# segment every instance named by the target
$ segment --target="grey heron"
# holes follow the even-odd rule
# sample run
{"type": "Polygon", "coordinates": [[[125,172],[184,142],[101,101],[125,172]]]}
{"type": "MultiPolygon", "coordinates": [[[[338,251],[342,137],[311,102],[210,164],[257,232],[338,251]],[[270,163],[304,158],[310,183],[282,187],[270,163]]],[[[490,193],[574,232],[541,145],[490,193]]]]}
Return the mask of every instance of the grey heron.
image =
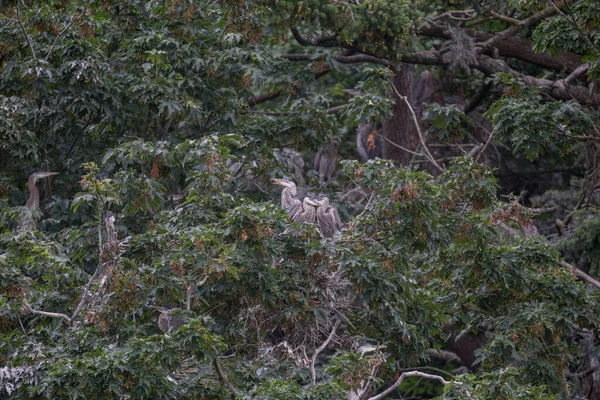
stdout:
{"type": "Polygon", "coordinates": [[[272,182],[278,185],[283,187],[281,195],[281,204],[283,208],[285,208],[290,216],[293,216],[302,204],[302,203],[297,197],[297,189],[295,183],[288,179],[273,179],[272,182]]]}
{"type": "Polygon", "coordinates": [[[152,305],[151,307],[159,311],[160,315],[158,319],[158,325],[161,330],[162,331],[168,334],[177,331],[184,323],[183,319],[172,314],[183,310],[179,308],[169,307],[164,307],[152,305]]]}
{"type": "Polygon", "coordinates": [[[29,198],[25,205],[30,211],[29,213],[23,214],[19,217],[17,224],[17,231],[24,232],[35,230],[37,226],[37,224],[33,216],[33,212],[39,207],[40,197],[39,189],[36,187],[39,180],[47,177],[57,175],[59,172],[36,172],[31,174],[28,180],[28,187],[30,194],[29,198]]]}
{"type": "Polygon", "coordinates": [[[297,209],[295,213],[291,216],[290,220],[293,222],[303,222],[314,223],[316,218],[316,208],[318,205],[316,202],[307,196],[304,199],[301,205],[297,209]]]}
{"type": "Polygon", "coordinates": [[[321,196],[315,201],[318,205],[316,212],[316,217],[320,232],[323,238],[334,238],[339,233],[340,233],[343,225],[340,218],[337,209],[329,205],[329,199],[325,196],[321,196]]]}

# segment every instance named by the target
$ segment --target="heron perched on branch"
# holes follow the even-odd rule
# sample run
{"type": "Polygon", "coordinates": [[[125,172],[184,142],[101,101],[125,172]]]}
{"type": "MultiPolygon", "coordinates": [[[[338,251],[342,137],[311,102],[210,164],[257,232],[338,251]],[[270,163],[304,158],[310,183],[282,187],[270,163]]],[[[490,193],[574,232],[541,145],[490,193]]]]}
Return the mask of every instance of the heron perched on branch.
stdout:
{"type": "Polygon", "coordinates": [[[340,233],[343,225],[338,212],[336,208],[332,207],[329,203],[328,197],[324,196],[320,196],[316,201],[317,205],[316,216],[320,232],[323,238],[334,238],[339,233],[340,233]]]}
{"type": "Polygon", "coordinates": [[[281,195],[281,204],[283,208],[285,208],[290,216],[293,216],[300,207],[301,207],[302,203],[297,197],[297,188],[294,182],[288,179],[273,179],[272,182],[278,185],[283,187],[281,195]]]}
{"type": "Polygon", "coordinates": [[[39,180],[47,177],[57,175],[57,172],[36,172],[31,174],[28,180],[28,187],[30,194],[29,198],[25,205],[30,210],[19,217],[17,225],[17,231],[24,232],[35,230],[37,228],[37,224],[34,218],[34,212],[39,208],[40,200],[40,194],[37,185],[39,180]]]}
{"type": "Polygon", "coordinates": [[[161,330],[162,331],[168,334],[177,331],[184,323],[183,319],[172,314],[182,311],[180,308],[155,306],[150,306],[159,311],[160,315],[158,319],[158,325],[161,330]]]}
{"type": "Polygon", "coordinates": [[[311,223],[315,222],[316,216],[316,206],[319,206],[314,200],[307,196],[304,199],[301,205],[297,208],[295,213],[291,216],[290,221],[295,222],[306,222],[311,223]]]}

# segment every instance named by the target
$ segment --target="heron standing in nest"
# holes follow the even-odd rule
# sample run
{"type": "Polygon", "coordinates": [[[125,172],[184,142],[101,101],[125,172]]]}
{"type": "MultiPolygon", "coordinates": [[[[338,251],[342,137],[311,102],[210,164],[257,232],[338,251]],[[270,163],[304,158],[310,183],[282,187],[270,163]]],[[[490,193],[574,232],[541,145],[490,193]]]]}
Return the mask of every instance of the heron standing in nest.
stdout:
{"type": "Polygon", "coordinates": [[[165,333],[169,334],[174,332],[178,330],[184,323],[183,319],[172,314],[182,311],[180,308],[155,306],[153,305],[150,307],[159,311],[160,315],[158,319],[158,325],[161,330],[165,333]]]}
{"type": "Polygon", "coordinates": [[[278,185],[283,187],[281,195],[281,204],[283,208],[285,208],[290,216],[293,216],[296,212],[302,205],[302,203],[297,197],[297,188],[294,182],[288,179],[273,179],[272,182],[278,185]]]}
{"type": "Polygon", "coordinates": [[[57,172],[36,172],[31,174],[28,180],[28,187],[30,194],[29,198],[25,205],[25,207],[29,209],[18,218],[17,226],[16,230],[19,232],[26,232],[35,230],[37,226],[36,220],[34,218],[35,212],[39,208],[40,200],[40,193],[37,184],[39,180],[51,176],[57,175],[57,172]]]}
{"type": "Polygon", "coordinates": [[[301,205],[297,208],[295,213],[291,216],[290,221],[293,222],[303,222],[314,223],[316,218],[316,211],[317,213],[316,207],[319,205],[314,200],[307,196],[304,199],[301,205]]]}
{"type": "Polygon", "coordinates": [[[316,200],[317,206],[316,215],[317,221],[322,238],[335,238],[340,233],[343,226],[337,209],[333,207],[329,204],[329,199],[325,196],[321,196],[316,200]]]}

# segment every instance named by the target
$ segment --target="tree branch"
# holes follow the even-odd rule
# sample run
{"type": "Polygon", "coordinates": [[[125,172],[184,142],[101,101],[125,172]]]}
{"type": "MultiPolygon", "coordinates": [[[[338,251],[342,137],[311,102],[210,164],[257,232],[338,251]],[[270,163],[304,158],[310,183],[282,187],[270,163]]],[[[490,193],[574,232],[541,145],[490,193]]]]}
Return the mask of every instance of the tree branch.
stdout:
{"type": "Polygon", "coordinates": [[[543,10],[515,24],[507,29],[496,34],[480,45],[484,48],[491,48],[497,43],[506,39],[514,35],[522,30],[531,26],[544,19],[557,14],[560,10],[569,0],[561,0],[554,6],[550,6],[543,10]]]}
{"type": "Polygon", "coordinates": [[[217,359],[216,357],[213,361],[213,365],[220,381],[231,391],[233,395],[240,395],[241,393],[228,379],[221,369],[217,359]]]}
{"type": "Polygon", "coordinates": [[[421,145],[426,154],[426,158],[441,172],[445,171],[436,161],[432,155],[427,147],[417,118],[413,108],[408,100],[407,96],[404,96],[400,94],[395,86],[391,80],[389,85],[391,85],[395,93],[399,98],[405,102],[411,114],[416,127],[421,145]]]}
{"type": "Polygon", "coordinates": [[[331,341],[335,335],[336,331],[339,326],[341,321],[337,319],[327,339],[323,342],[321,346],[315,350],[311,358],[311,362],[309,368],[309,372],[312,384],[314,385],[316,382],[316,375],[315,366],[317,358],[320,352],[322,352],[325,348],[331,341]]]}
{"type": "Polygon", "coordinates": [[[560,261],[559,263],[562,267],[570,269],[575,275],[590,284],[600,289],[600,282],[596,280],[581,270],[574,266],[564,261],[560,261]]]}
{"type": "Polygon", "coordinates": [[[32,53],[33,58],[37,60],[37,57],[34,48],[30,39],[22,22],[21,15],[20,7],[18,1],[16,5],[17,11],[17,21],[24,35],[32,53]]]}
{"type": "Polygon", "coordinates": [[[404,380],[405,378],[413,376],[417,376],[428,379],[432,379],[437,380],[444,385],[451,383],[440,376],[436,375],[429,374],[417,371],[410,371],[408,372],[403,372],[394,383],[394,384],[387,389],[381,393],[375,396],[369,398],[368,400],[378,400],[382,399],[390,393],[398,388],[404,380]]]}

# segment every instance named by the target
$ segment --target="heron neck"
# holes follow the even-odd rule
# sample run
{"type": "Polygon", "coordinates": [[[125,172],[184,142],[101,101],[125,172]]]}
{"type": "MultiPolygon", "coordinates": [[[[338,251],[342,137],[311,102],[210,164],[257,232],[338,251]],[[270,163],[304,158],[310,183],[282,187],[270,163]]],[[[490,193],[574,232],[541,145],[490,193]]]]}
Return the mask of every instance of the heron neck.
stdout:
{"type": "Polygon", "coordinates": [[[31,178],[28,183],[28,186],[30,194],[29,198],[25,205],[25,206],[33,209],[34,208],[38,208],[39,206],[39,191],[35,183],[31,178]]]}

